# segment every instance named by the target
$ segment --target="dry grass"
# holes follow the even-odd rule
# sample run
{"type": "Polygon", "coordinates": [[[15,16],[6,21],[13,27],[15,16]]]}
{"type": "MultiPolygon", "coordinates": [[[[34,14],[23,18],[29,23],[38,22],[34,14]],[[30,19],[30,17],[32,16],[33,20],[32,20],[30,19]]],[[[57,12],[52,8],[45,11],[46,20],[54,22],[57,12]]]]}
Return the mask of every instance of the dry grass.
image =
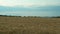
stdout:
{"type": "Polygon", "coordinates": [[[60,18],[30,18],[26,17],[28,18],[24,17],[0,17],[0,34],[60,34],[60,18]]]}

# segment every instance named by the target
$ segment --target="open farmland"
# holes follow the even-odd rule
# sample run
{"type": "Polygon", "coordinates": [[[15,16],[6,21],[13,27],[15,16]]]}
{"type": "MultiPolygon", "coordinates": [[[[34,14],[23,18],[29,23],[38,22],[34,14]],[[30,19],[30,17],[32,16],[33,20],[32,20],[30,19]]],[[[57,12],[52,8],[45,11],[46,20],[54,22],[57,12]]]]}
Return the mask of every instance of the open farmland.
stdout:
{"type": "Polygon", "coordinates": [[[0,34],[60,34],[60,18],[44,18],[32,17],[8,17],[0,16],[0,34]]]}

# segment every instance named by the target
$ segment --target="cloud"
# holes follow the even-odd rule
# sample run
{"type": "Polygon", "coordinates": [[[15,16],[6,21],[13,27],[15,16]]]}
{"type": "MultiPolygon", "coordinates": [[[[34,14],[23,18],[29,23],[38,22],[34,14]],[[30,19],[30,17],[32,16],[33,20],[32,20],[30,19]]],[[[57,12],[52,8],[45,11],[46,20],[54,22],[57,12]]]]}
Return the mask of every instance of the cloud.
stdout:
{"type": "Polygon", "coordinates": [[[53,11],[54,12],[50,11],[38,11],[40,12],[36,11],[31,12],[29,11],[24,11],[26,12],[23,11],[19,12],[21,11],[17,12],[19,11],[15,12],[0,12],[0,15],[7,15],[18,16],[60,16],[59,14],[60,14],[59,12],[53,11]]]}
{"type": "Polygon", "coordinates": [[[39,11],[41,12],[37,12],[33,11],[33,12],[28,11],[30,12],[27,11],[23,12],[25,11],[21,12],[0,12],[0,15],[10,15],[21,16],[46,16],[50,15],[51,12],[45,12],[39,11]]]}
{"type": "Polygon", "coordinates": [[[44,6],[39,7],[41,6],[35,7],[30,8],[32,7],[24,7],[18,6],[10,7],[4,6],[0,6],[0,12],[7,11],[11,12],[14,11],[60,11],[60,6],[45,6],[43,7],[44,6]]]}
{"type": "Polygon", "coordinates": [[[53,5],[60,5],[60,0],[0,0],[0,5],[3,6],[22,6],[27,7],[25,6],[29,7],[36,6],[36,5],[40,6],[44,6],[53,5]]]}
{"type": "Polygon", "coordinates": [[[17,6],[11,7],[4,6],[0,6],[0,15],[10,15],[23,16],[56,16],[60,15],[60,6],[46,6],[42,7],[44,6],[40,7],[41,6],[37,7],[31,7],[33,8],[27,7],[22,7],[18,6],[17,8],[17,6]]]}
{"type": "Polygon", "coordinates": [[[28,15],[39,16],[48,16],[46,15],[50,16],[54,16],[59,15],[60,11],[59,13],[60,9],[60,0],[0,0],[0,14],[5,15],[11,15],[9,14],[14,15],[25,15],[23,16],[27,15],[30,16],[28,15]],[[56,12],[57,12],[57,13],[56,14],[56,12]]]}

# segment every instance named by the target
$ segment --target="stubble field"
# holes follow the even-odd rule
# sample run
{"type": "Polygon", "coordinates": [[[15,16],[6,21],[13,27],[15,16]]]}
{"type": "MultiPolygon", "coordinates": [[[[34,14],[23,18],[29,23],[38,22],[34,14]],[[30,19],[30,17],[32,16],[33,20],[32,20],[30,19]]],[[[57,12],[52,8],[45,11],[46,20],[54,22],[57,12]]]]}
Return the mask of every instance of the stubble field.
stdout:
{"type": "Polygon", "coordinates": [[[60,34],[60,18],[44,18],[32,17],[8,17],[0,16],[0,34],[60,34]]]}

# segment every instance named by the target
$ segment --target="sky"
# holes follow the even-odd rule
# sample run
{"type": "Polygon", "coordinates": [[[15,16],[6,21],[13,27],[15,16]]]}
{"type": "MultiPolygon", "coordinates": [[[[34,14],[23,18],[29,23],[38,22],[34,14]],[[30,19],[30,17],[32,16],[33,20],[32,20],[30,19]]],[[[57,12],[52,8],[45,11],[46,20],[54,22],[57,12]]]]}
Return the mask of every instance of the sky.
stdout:
{"type": "Polygon", "coordinates": [[[60,16],[59,11],[60,13],[60,0],[0,0],[0,15],[10,15],[23,16],[60,16]]]}

